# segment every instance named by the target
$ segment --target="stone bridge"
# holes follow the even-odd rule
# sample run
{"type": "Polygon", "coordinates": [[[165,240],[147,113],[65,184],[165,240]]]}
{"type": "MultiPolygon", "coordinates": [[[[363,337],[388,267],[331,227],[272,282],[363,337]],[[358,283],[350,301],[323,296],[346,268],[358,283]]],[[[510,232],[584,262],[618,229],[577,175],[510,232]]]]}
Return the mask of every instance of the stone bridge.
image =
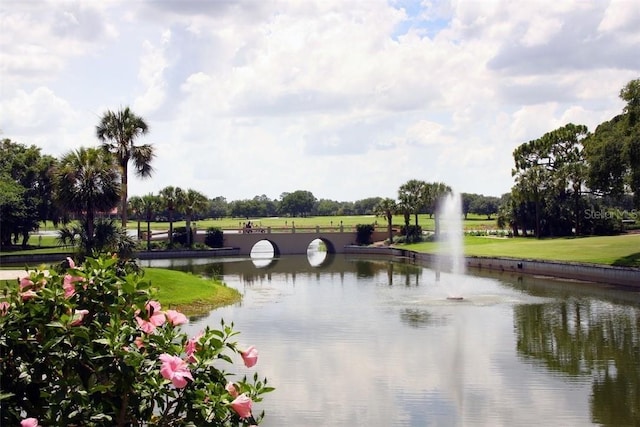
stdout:
{"type": "MultiPolygon", "coordinates": [[[[273,246],[274,256],[298,254],[306,254],[309,246],[312,241],[319,239],[325,244],[328,253],[344,253],[345,246],[356,244],[356,231],[340,229],[333,231],[336,229],[323,229],[318,226],[314,229],[290,228],[283,231],[275,231],[270,228],[259,229],[255,228],[249,232],[224,230],[224,247],[236,248],[239,250],[238,255],[250,255],[251,251],[255,244],[261,241],[267,241],[273,246]]],[[[381,241],[388,237],[388,231],[380,229],[374,231],[371,237],[371,241],[381,241]]],[[[204,242],[205,235],[198,233],[194,239],[198,242],[204,242]]]]}

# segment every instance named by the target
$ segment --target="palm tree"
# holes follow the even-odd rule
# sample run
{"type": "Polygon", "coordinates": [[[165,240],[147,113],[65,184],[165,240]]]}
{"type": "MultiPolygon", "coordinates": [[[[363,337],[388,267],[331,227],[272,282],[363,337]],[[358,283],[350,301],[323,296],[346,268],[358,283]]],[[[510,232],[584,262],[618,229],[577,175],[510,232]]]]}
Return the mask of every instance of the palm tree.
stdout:
{"type": "Polygon", "coordinates": [[[178,188],[176,195],[177,206],[180,211],[185,214],[187,239],[187,246],[190,247],[192,243],[191,238],[191,218],[194,213],[199,213],[208,207],[208,200],[206,196],[195,190],[189,189],[186,191],[178,188]]]}
{"type": "Polygon", "coordinates": [[[163,201],[168,211],[169,227],[169,246],[172,247],[173,245],[173,214],[176,208],[177,199],[178,195],[182,190],[178,188],[171,186],[167,186],[159,192],[159,194],[163,201]]]}
{"type": "Polygon", "coordinates": [[[128,206],[129,210],[135,217],[137,221],[137,239],[141,239],[141,216],[143,212],[144,207],[142,198],[138,196],[132,196],[128,201],[128,206]]]}
{"type": "Polygon", "coordinates": [[[92,148],[82,148],[65,154],[54,171],[54,197],[60,208],[80,216],[83,233],[82,243],[86,254],[90,254],[94,248],[95,236],[95,223],[96,215],[100,212],[107,212],[116,207],[120,196],[119,176],[113,156],[103,150],[92,148]]]}
{"type": "Polygon", "coordinates": [[[435,232],[436,238],[439,237],[440,228],[439,225],[439,213],[438,215],[439,206],[443,197],[451,193],[452,193],[452,188],[443,183],[439,182],[428,184],[428,191],[430,202],[434,205],[435,219],[434,218],[435,226],[435,232]]]}
{"type": "Polygon", "coordinates": [[[385,198],[380,201],[375,207],[373,212],[378,216],[383,216],[387,220],[388,226],[389,244],[393,244],[393,237],[392,226],[393,216],[397,210],[397,206],[395,200],[389,198],[385,198]]]}
{"type": "Polygon", "coordinates": [[[419,180],[413,179],[408,181],[400,187],[398,191],[399,195],[399,199],[403,205],[407,207],[415,216],[415,226],[418,227],[418,216],[420,212],[425,206],[428,195],[426,194],[428,190],[428,186],[426,182],[419,180]]]}
{"type": "Polygon", "coordinates": [[[147,242],[147,251],[151,250],[150,243],[151,238],[151,234],[150,223],[153,218],[153,214],[157,211],[161,204],[159,197],[152,194],[149,194],[142,197],[142,211],[144,212],[147,224],[146,240],[147,242]]]}
{"type": "Polygon", "coordinates": [[[145,178],[151,176],[153,170],[151,162],[155,155],[152,144],[134,145],[135,138],[148,133],[148,124],[140,117],[135,115],[128,106],[125,109],[115,112],[109,110],[105,112],[96,128],[97,137],[102,141],[102,148],[114,154],[120,167],[121,179],[121,203],[120,207],[122,220],[122,228],[126,230],[127,222],[128,171],[129,160],[133,161],[136,175],[145,178]]]}

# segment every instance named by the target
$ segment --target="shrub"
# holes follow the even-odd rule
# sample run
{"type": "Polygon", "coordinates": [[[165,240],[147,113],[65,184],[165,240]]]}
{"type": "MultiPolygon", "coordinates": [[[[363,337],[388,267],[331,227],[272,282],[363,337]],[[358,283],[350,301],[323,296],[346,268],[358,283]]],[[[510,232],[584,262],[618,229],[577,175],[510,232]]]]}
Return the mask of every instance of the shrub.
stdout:
{"type": "Polygon", "coordinates": [[[405,243],[416,243],[422,241],[422,230],[421,226],[411,225],[407,226],[401,226],[401,234],[405,236],[405,243]]]}
{"type": "Polygon", "coordinates": [[[223,230],[217,227],[209,227],[206,234],[205,239],[205,244],[212,248],[219,248],[223,247],[224,238],[223,234],[223,230]]]}
{"type": "Polygon", "coordinates": [[[35,418],[41,426],[188,426],[231,426],[255,424],[261,419],[250,414],[251,402],[261,401],[261,394],[273,390],[255,374],[250,382],[245,378],[229,384],[223,365],[233,363],[233,354],[239,354],[248,368],[257,361],[257,353],[252,346],[242,352],[233,338],[239,333],[222,321],[220,330],[207,327],[196,337],[188,337],[178,327],[188,319],[175,310],[164,311],[153,298],[153,289],[142,273],[118,274],[116,258],[88,258],[82,267],[76,267],[70,259],[56,272],[41,269],[5,289],[0,301],[0,425],[20,425],[20,419],[35,418]]]}
{"type": "MultiPolygon", "coordinates": [[[[174,245],[179,245],[183,247],[187,247],[187,231],[186,227],[175,227],[174,230],[173,235],[173,239],[174,245]]],[[[190,230],[191,237],[190,241],[193,242],[193,229],[190,230]]]]}
{"type": "Polygon", "coordinates": [[[358,245],[367,245],[371,244],[371,237],[375,228],[373,224],[357,224],[356,227],[357,236],[356,234],[356,241],[358,245]]]}

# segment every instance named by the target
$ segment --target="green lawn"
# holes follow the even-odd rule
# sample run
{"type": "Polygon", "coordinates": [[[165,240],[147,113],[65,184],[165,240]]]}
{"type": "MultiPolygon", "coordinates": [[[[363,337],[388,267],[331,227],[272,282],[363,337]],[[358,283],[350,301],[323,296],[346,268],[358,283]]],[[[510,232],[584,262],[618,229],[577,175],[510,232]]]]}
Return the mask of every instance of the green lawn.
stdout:
{"type": "MultiPolygon", "coordinates": [[[[249,220],[256,226],[278,228],[292,227],[293,224],[296,228],[328,227],[337,227],[341,224],[345,227],[354,227],[359,224],[376,224],[381,227],[387,227],[386,219],[372,215],[359,215],[355,216],[322,216],[300,217],[291,218],[287,217],[247,218],[225,218],[218,220],[208,219],[191,222],[196,224],[198,230],[205,230],[210,227],[216,227],[224,229],[235,229],[240,228],[249,220]]],[[[497,229],[495,217],[487,221],[486,216],[470,215],[463,222],[463,227],[467,230],[497,229]]],[[[425,214],[421,214],[418,218],[419,225],[425,230],[434,230],[434,219],[425,214]]],[[[150,222],[151,230],[168,230],[169,222],[150,222]]],[[[404,217],[396,214],[393,219],[393,227],[401,227],[404,223],[404,217]]],[[[137,221],[129,219],[128,229],[135,230],[137,226],[137,221]]],[[[185,221],[174,222],[174,227],[185,226],[185,221]]],[[[142,232],[146,230],[147,224],[143,220],[140,224],[142,232]]],[[[412,215],[411,224],[415,224],[415,219],[412,215]]]]}
{"type": "MultiPolygon", "coordinates": [[[[464,250],[466,255],[473,256],[502,257],[580,262],[640,267],[640,234],[627,234],[616,236],[603,236],[568,238],[540,239],[528,238],[497,238],[466,236],[464,240],[464,250]]],[[[412,244],[403,247],[420,252],[433,253],[439,252],[437,243],[431,242],[412,244]]]]}
{"type": "Polygon", "coordinates": [[[212,309],[237,302],[242,298],[237,290],[228,287],[216,280],[199,277],[189,273],[159,268],[144,268],[145,276],[157,290],[157,298],[164,307],[176,309],[191,316],[208,312],[212,309]]]}

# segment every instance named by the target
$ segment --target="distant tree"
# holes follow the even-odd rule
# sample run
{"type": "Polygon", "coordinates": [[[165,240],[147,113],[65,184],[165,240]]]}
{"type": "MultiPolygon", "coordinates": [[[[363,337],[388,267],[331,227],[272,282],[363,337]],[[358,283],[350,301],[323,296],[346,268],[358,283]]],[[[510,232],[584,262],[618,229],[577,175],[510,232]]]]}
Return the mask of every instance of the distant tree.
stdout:
{"type": "Polygon", "coordinates": [[[471,206],[475,199],[480,196],[478,194],[466,193],[461,193],[462,211],[463,214],[465,219],[467,219],[468,214],[471,210],[471,206]]]}
{"type": "Polygon", "coordinates": [[[142,205],[145,218],[147,225],[146,237],[147,247],[147,251],[151,250],[151,231],[150,224],[152,220],[153,222],[155,212],[156,212],[163,206],[163,202],[162,197],[151,194],[147,194],[141,198],[142,200],[142,205]]]}
{"type": "Polygon", "coordinates": [[[214,219],[218,219],[226,217],[229,213],[229,204],[224,197],[219,196],[209,200],[209,216],[214,219]]]}
{"type": "Polygon", "coordinates": [[[137,238],[140,239],[141,237],[141,220],[144,213],[144,206],[142,198],[138,196],[134,196],[128,199],[128,207],[129,211],[137,221],[137,238]]]}
{"type": "Polygon", "coordinates": [[[122,219],[122,228],[126,230],[127,222],[128,172],[128,165],[132,160],[137,175],[143,178],[150,177],[153,171],[151,164],[154,154],[153,146],[149,144],[135,145],[135,140],[148,132],[148,126],[144,119],[134,114],[129,107],[125,108],[115,112],[109,110],[105,112],[96,128],[97,137],[101,140],[103,149],[114,154],[120,169],[121,185],[121,201],[120,208],[122,219]]]}
{"type": "Polygon", "coordinates": [[[388,230],[388,234],[389,244],[393,244],[393,235],[392,226],[393,216],[396,212],[398,208],[396,203],[394,199],[388,198],[384,198],[379,201],[374,210],[376,215],[384,217],[387,222],[388,230]]]}
{"type": "Polygon", "coordinates": [[[74,213],[80,218],[83,231],[82,238],[82,249],[85,255],[92,254],[94,249],[102,249],[95,246],[95,227],[97,214],[111,211],[117,204],[120,197],[119,175],[113,158],[111,154],[102,150],[91,148],[80,148],[63,156],[54,172],[54,197],[60,207],[74,213]]]}
{"type": "Polygon", "coordinates": [[[440,205],[442,201],[445,196],[452,193],[452,189],[447,185],[441,182],[429,183],[427,192],[428,196],[428,201],[431,206],[433,206],[433,210],[435,213],[435,234],[437,238],[440,232],[439,219],[439,215],[438,213],[440,205]]]}
{"type": "Polygon", "coordinates": [[[376,207],[382,199],[381,197],[370,197],[364,199],[358,200],[354,202],[354,208],[355,214],[360,215],[370,215],[374,213],[376,207]]]}
{"type": "Polygon", "coordinates": [[[470,212],[480,215],[485,215],[489,221],[492,215],[497,214],[499,206],[499,199],[496,197],[480,195],[474,195],[477,197],[474,197],[469,208],[470,212]]]}
{"type": "Polygon", "coordinates": [[[418,214],[424,209],[429,197],[428,193],[429,187],[427,183],[423,181],[412,179],[401,185],[398,191],[398,199],[404,210],[415,216],[415,226],[418,227],[418,214]]]}
{"type": "Polygon", "coordinates": [[[191,222],[193,215],[206,211],[208,200],[204,194],[192,189],[184,190],[180,189],[177,193],[177,206],[178,210],[185,214],[186,222],[186,226],[187,246],[191,247],[193,242],[191,240],[192,231],[191,226],[191,222]]]}
{"type": "Polygon", "coordinates": [[[163,205],[167,210],[168,214],[169,228],[169,246],[172,247],[173,245],[173,231],[174,213],[176,210],[176,205],[178,201],[178,195],[181,190],[178,188],[172,186],[168,186],[159,191],[159,195],[163,205]]]}
{"type": "Polygon", "coordinates": [[[312,212],[313,212],[316,201],[315,195],[308,191],[299,190],[292,193],[284,193],[280,201],[280,213],[288,214],[294,217],[299,216],[306,216],[312,212]]]}
{"type": "Polygon", "coordinates": [[[335,201],[327,199],[320,199],[317,203],[317,214],[323,216],[332,216],[337,215],[339,210],[341,206],[340,202],[335,201]]]}

